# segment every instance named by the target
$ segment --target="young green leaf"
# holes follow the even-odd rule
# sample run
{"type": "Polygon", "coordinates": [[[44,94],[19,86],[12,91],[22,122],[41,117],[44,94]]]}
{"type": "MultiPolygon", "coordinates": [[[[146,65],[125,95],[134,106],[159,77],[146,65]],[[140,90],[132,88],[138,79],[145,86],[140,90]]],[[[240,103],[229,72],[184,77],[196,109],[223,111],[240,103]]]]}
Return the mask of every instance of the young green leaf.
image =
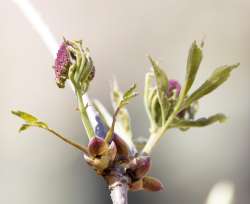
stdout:
{"type": "Polygon", "coordinates": [[[149,56],[149,59],[152,65],[154,72],[156,80],[157,88],[157,92],[161,109],[162,122],[164,122],[167,111],[167,110],[169,106],[167,95],[168,85],[168,78],[164,71],[162,70],[156,62],[156,61],[152,59],[153,58],[149,56]]]}
{"type": "Polygon", "coordinates": [[[21,132],[33,126],[33,127],[37,127],[47,129],[48,127],[46,123],[40,121],[34,116],[28,113],[21,111],[11,111],[12,113],[13,114],[24,120],[26,123],[22,125],[19,129],[19,132],[21,132]]]}
{"type": "Polygon", "coordinates": [[[208,94],[217,88],[227,80],[230,75],[231,71],[239,66],[239,62],[238,64],[231,65],[227,65],[217,68],[207,80],[195,91],[186,99],[182,105],[181,109],[183,109],[187,107],[193,102],[198,100],[202,97],[208,94]]]}
{"type": "Polygon", "coordinates": [[[202,60],[202,52],[201,48],[197,45],[196,41],[194,41],[189,51],[189,53],[187,61],[186,80],[184,90],[185,95],[187,94],[192,85],[194,81],[199,68],[200,64],[202,60]]]}
{"type": "Polygon", "coordinates": [[[171,126],[171,128],[180,128],[185,130],[186,128],[195,127],[202,127],[207,126],[216,122],[222,123],[225,122],[226,118],[227,117],[223,114],[220,113],[213,115],[207,118],[202,118],[195,120],[185,120],[175,119],[174,123],[171,126]]]}
{"type": "Polygon", "coordinates": [[[38,119],[32,115],[28,113],[20,111],[11,111],[11,113],[19,117],[25,121],[25,122],[30,123],[36,122],[38,119]]]}
{"type": "Polygon", "coordinates": [[[33,127],[32,126],[28,124],[24,124],[19,128],[19,132],[21,132],[29,128],[29,127],[33,127]]]}
{"type": "Polygon", "coordinates": [[[44,122],[36,121],[36,122],[24,124],[19,128],[19,132],[21,132],[31,127],[37,127],[45,129],[48,129],[47,123],[46,125],[44,122]]]}

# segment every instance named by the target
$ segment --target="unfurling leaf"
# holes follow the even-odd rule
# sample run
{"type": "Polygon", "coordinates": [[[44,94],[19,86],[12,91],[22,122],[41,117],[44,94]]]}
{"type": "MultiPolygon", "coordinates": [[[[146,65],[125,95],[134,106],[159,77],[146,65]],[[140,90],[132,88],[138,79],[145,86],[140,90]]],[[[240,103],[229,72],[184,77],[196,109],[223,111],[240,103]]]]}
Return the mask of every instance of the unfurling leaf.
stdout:
{"type": "Polygon", "coordinates": [[[128,104],[131,99],[138,95],[135,91],[136,87],[136,84],[135,84],[129,88],[124,94],[120,103],[121,104],[117,106],[121,107],[128,104]]]}
{"type": "MultiPolygon", "coordinates": [[[[124,130],[129,137],[132,137],[132,130],[130,121],[130,117],[127,109],[126,109],[125,106],[121,107],[119,113],[118,113],[116,118],[117,122],[121,125],[124,130]]],[[[120,101],[122,100],[123,94],[119,89],[118,85],[116,81],[114,81],[113,84],[113,89],[111,93],[111,96],[112,104],[115,111],[119,105],[120,101]]]]}
{"type": "Polygon", "coordinates": [[[179,128],[183,130],[187,130],[188,128],[195,127],[202,127],[207,126],[216,122],[222,123],[225,122],[226,118],[227,117],[223,114],[218,113],[207,118],[201,118],[196,120],[192,120],[176,119],[171,127],[179,128]]]}
{"type": "Polygon", "coordinates": [[[197,45],[196,41],[194,41],[189,51],[189,53],[187,61],[186,80],[184,89],[184,95],[186,95],[191,87],[194,81],[198,70],[201,62],[202,60],[202,52],[201,48],[197,45]]]}
{"type": "Polygon", "coordinates": [[[129,103],[130,100],[136,96],[137,96],[137,93],[135,92],[136,86],[135,84],[125,92],[114,113],[112,123],[110,128],[106,135],[105,140],[107,142],[109,142],[111,139],[114,132],[115,122],[116,124],[116,118],[119,113],[120,109],[122,108],[129,103]]]}
{"type": "Polygon", "coordinates": [[[163,121],[164,121],[167,111],[167,110],[169,106],[167,95],[168,87],[168,78],[166,74],[164,72],[159,66],[156,62],[156,61],[152,59],[153,58],[149,56],[149,59],[152,65],[154,72],[156,80],[157,88],[157,92],[159,100],[159,101],[161,108],[161,113],[163,121]]]}
{"type": "Polygon", "coordinates": [[[238,64],[230,65],[229,66],[227,65],[217,68],[207,80],[195,91],[185,100],[182,106],[182,110],[183,109],[187,107],[193,102],[198,100],[202,97],[208,94],[214,90],[226,81],[230,75],[231,71],[239,66],[239,62],[238,64]]]}

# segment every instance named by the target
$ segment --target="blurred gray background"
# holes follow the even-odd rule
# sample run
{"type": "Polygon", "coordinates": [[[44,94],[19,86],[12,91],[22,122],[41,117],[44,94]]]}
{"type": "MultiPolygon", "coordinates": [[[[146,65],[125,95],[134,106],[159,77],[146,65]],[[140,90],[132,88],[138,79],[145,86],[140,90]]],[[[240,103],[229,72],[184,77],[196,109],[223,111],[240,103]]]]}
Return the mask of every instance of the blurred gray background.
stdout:
{"type": "MultiPolygon", "coordinates": [[[[234,71],[230,80],[212,94],[201,100],[199,116],[206,116],[219,112],[225,112],[230,119],[223,125],[214,125],[201,129],[193,129],[184,133],[177,130],[169,131],[153,151],[153,167],[150,174],[161,179],[166,186],[166,191],[159,193],[148,193],[142,192],[129,194],[130,203],[203,204],[213,185],[221,181],[230,181],[235,187],[235,204],[250,204],[249,130],[250,114],[249,102],[250,50],[250,0],[184,0],[128,1],[109,0],[105,1],[89,0],[58,1],[54,0],[31,0],[34,5],[48,24],[59,42],[63,36],[70,39],[83,39],[89,47],[97,69],[96,76],[89,92],[90,96],[98,98],[111,110],[109,98],[110,83],[114,75],[123,90],[136,81],[142,94],[144,84],[144,75],[150,67],[145,54],[150,54],[158,59],[170,77],[183,81],[188,50],[193,40],[205,39],[204,58],[194,88],[204,81],[215,67],[228,63],[242,62],[240,68],[234,71]]],[[[10,109],[20,109],[34,114],[59,131],[79,142],[86,144],[87,140],[78,114],[75,110],[76,101],[70,88],[58,89],[54,82],[53,59],[42,41],[17,7],[9,0],[1,0],[0,5],[0,94],[0,204],[56,204],[111,203],[106,185],[84,162],[81,154],[77,151],[41,130],[35,128],[21,134],[16,131],[22,122],[10,114],[10,109]]],[[[129,104],[133,125],[134,135],[147,137],[149,124],[144,110],[142,95],[129,104]]]]}

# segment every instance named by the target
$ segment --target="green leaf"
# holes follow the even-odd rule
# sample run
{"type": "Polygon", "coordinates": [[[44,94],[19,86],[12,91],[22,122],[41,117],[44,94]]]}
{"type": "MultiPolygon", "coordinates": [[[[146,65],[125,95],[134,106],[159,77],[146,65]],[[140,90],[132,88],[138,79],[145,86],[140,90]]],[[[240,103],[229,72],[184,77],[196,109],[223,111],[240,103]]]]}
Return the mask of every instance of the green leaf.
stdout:
{"type": "Polygon", "coordinates": [[[185,120],[175,119],[174,123],[171,126],[171,128],[180,128],[185,130],[186,128],[195,127],[202,127],[207,126],[216,122],[222,123],[226,121],[226,116],[223,114],[219,113],[214,115],[213,115],[207,118],[202,118],[195,120],[185,120]]]}
{"type": "Polygon", "coordinates": [[[36,121],[33,125],[37,127],[44,128],[42,129],[47,129],[48,127],[49,126],[45,123],[40,121],[37,122],[36,121]]]}
{"type": "Polygon", "coordinates": [[[201,48],[197,45],[196,41],[194,41],[189,51],[189,53],[187,61],[186,80],[184,89],[184,95],[186,95],[191,87],[194,81],[198,70],[203,57],[201,48]]]}
{"type": "Polygon", "coordinates": [[[41,128],[46,129],[48,128],[47,124],[46,124],[42,122],[33,122],[35,123],[24,124],[19,128],[19,132],[21,132],[28,129],[28,128],[33,127],[37,127],[41,128]]]}
{"type": "Polygon", "coordinates": [[[21,132],[31,127],[37,127],[45,129],[49,128],[47,127],[49,126],[45,123],[40,121],[34,116],[28,113],[21,111],[11,111],[12,113],[13,114],[19,117],[25,121],[26,123],[22,125],[19,129],[19,132],[21,132]]]}
{"type": "Polygon", "coordinates": [[[167,95],[168,85],[168,78],[164,71],[162,70],[156,62],[156,61],[152,59],[153,58],[149,56],[149,59],[152,65],[154,72],[156,80],[157,88],[157,92],[159,100],[159,101],[161,108],[162,122],[165,121],[165,117],[167,113],[167,110],[169,106],[167,95]]]}
{"type": "Polygon", "coordinates": [[[216,69],[208,79],[195,91],[185,100],[183,104],[181,109],[183,109],[187,107],[193,102],[198,100],[202,97],[208,94],[217,88],[227,80],[230,75],[231,71],[239,66],[239,62],[238,64],[230,65],[225,65],[216,69]]]}
{"type": "Polygon", "coordinates": [[[28,113],[20,111],[11,111],[11,113],[19,117],[25,121],[25,122],[30,123],[36,122],[38,119],[32,115],[28,113]]]}
{"type": "Polygon", "coordinates": [[[168,89],[168,80],[167,76],[164,72],[159,66],[156,62],[157,61],[153,60],[151,56],[149,56],[149,59],[152,65],[156,79],[157,87],[159,92],[164,96],[165,96],[168,89]]]}
{"type": "Polygon", "coordinates": [[[19,128],[19,132],[21,132],[29,128],[30,127],[32,126],[28,124],[24,124],[19,128]]]}

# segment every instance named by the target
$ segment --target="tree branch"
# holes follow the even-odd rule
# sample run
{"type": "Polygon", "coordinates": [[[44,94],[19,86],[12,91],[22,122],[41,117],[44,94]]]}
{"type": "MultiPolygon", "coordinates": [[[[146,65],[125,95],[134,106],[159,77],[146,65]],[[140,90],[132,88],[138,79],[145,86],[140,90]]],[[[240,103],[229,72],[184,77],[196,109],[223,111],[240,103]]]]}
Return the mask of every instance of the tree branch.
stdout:
{"type": "Polygon", "coordinates": [[[127,196],[128,190],[128,186],[126,182],[118,181],[114,183],[110,186],[109,187],[111,192],[110,195],[113,202],[113,204],[128,204],[128,200],[127,196]]]}

